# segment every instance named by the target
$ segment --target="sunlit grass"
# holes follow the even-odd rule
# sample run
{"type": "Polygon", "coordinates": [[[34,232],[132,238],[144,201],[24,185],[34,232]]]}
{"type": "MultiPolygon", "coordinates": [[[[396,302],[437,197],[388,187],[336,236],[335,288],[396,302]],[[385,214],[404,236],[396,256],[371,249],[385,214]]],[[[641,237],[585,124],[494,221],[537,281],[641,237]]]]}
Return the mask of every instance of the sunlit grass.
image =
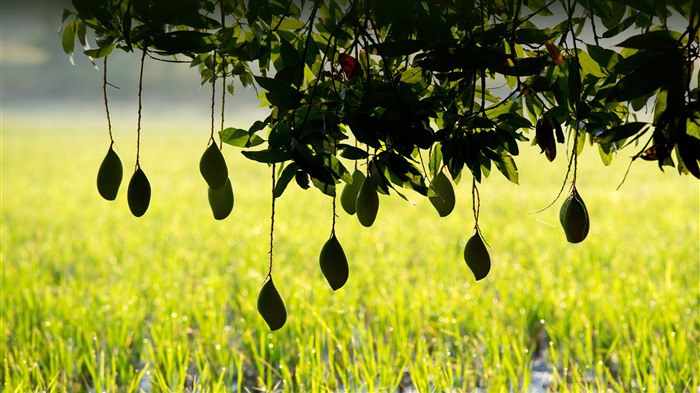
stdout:
{"type": "Polygon", "coordinates": [[[562,150],[554,165],[532,152],[520,159],[521,186],[512,185],[495,172],[480,188],[482,200],[480,226],[491,247],[493,269],[486,280],[476,283],[462,258],[462,249],[474,226],[468,175],[457,187],[458,208],[442,220],[427,202],[413,196],[419,206],[382,196],[377,224],[367,230],[340,210],[336,230],[350,262],[350,279],[342,290],[331,292],[318,267],[318,254],[331,229],[331,200],[314,190],[302,191],[291,185],[277,205],[274,278],[290,312],[286,327],[271,334],[255,308],[257,293],[267,272],[270,210],[269,169],[246,161],[235,148],[225,148],[236,199],[233,214],[223,222],[214,221],[207,205],[206,186],[196,167],[207,142],[206,130],[175,129],[171,124],[143,136],[141,165],[153,184],[152,204],[144,218],[132,218],[126,205],[126,184],[134,166],[133,134],[117,132],[117,148],[125,167],[125,180],[116,203],[102,200],[95,189],[95,174],[109,143],[104,133],[66,127],[48,130],[4,122],[2,133],[2,274],[3,391],[88,391],[181,391],[185,386],[207,391],[240,391],[246,387],[308,391],[391,391],[399,386],[406,371],[419,391],[523,391],[530,385],[536,332],[543,326],[551,338],[548,352],[555,391],[695,391],[700,383],[700,300],[699,189],[697,180],[671,173],[662,174],[649,163],[636,163],[620,192],[615,190],[626,169],[625,153],[608,169],[590,147],[581,158],[578,186],[592,216],[590,236],[580,245],[568,244],[558,223],[559,203],[541,214],[529,214],[547,205],[558,192],[566,168],[562,150]]]}

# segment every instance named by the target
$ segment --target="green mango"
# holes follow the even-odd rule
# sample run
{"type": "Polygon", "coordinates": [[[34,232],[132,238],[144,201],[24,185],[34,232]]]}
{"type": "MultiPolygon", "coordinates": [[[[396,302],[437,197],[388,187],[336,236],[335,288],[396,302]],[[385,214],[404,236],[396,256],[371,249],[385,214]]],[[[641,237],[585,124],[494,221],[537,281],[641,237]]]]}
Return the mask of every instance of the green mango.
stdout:
{"type": "Polygon", "coordinates": [[[433,180],[431,183],[430,188],[434,190],[437,195],[429,197],[429,200],[442,218],[450,214],[453,210],[455,206],[455,196],[454,189],[451,182],[443,172],[440,172],[433,180]]]}
{"type": "Polygon", "coordinates": [[[356,212],[356,201],[359,190],[365,178],[365,176],[363,172],[359,170],[355,169],[352,175],[352,182],[345,185],[341,194],[340,200],[342,208],[350,215],[354,215],[356,212]]]}
{"type": "Polygon", "coordinates": [[[278,330],[286,323],[287,313],[284,303],[273,281],[271,276],[263,285],[259,293],[257,301],[257,308],[260,315],[261,315],[272,331],[278,330]]]}
{"type": "Polygon", "coordinates": [[[563,229],[564,223],[564,218],[566,211],[572,200],[571,195],[569,195],[564,201],[561,206],[559,214],[560,225],[561,224],[563,229]]]}
{"type": "Polygon", "coordinates": [[[222,153],[215,143],[211,143],[204,152],[200,160],[200,172],[207,183],[212,189],[219,189],[224,186],[228,178],[228,171],[226,163],[222,153]]]}
{"type": "Polygon", "coordinates": [[[571,243],[580,243],[587,237],[590,226],[589,216],[584,202],[576,188],[574,187],[569,195],[562,205],[560,212],[560,221],[564,230],[567,240],[571,243]]]}
{"type": "Polygon", "coordinates": [[[127,196],[128,203],[131,213],[136,217],[140,217],[144,215],[149,206],[151,195],[151,189],[150,184],[145,174],[139,166],[132,176],[128,185],[127,196]]]}
{"type": "Polygon", "coordinates": [[[99,194],[105,199],[110,201],[115,200],[123,177],[123,167],[119,157],[110,145],[109,149],[100,166],[97,177],[97,186],[99,194]]]}
{"type": "Polygon", "coordinates": [[[378,193],[368,176],[363,181],[357,195],[356,202],[356,211],[359,222],[366,227],[372,226],[377,216],[379,205],[379,200],[378,193]]]}
{"type": "Polygon", "coordinates": [[[336,290],[342,287],[347,281],[349,274],[349,269],[347,259],[341,245],[333,233],[322,248],[319,259],[321,271],[333,290],[336,290]]]}
{"type": "Polygon", "coordinates": [[[470,269],[474,275],[476,280],[478,281],[486,277],[490,271],[491,265],[490,257],[487,249],[479,233],[477,232],[468,240],[464,250],[464,259],[470,269]]]}
{"type": "Polygon", "coordinates": [[[215,219],[218,220],[224,220],[231,212],[234,205],[234,195],[232,185],[228,177],[223,187],[215,190],[208,186],[208,201],[215,219]]]}

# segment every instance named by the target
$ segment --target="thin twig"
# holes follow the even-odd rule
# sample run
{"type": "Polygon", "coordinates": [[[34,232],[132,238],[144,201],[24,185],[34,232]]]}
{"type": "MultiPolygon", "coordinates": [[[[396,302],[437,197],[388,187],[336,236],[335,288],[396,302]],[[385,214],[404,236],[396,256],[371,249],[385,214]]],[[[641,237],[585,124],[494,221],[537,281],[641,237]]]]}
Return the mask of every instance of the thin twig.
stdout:
{"type": "Polygon", "coordinates": [[[210,142],[215,143],[214,135],[215,119],[215,96],[216,90],[215,85],[216,87],[216,51],[212,55],[214,60],[214,71],[212,74],[212,83],[211,106],[211,116],[210,114],[211,119],[210,142]]]}
{"type": "MultiPolygon", "coordinates": [[[[225,114],[225,107],[226,89],[227,63],[225,62],[225,58],[222,59],[222,64],[224,67],[222,74],[222,85],[221,108],[221,121],[220,130],[224,130],[225,114]]],[[[221,25],[223,29],[225,26],[225,14],[223,1],[220,2],[221,20],[221,25]]],[[[219,148],[222,149],[223,147],[223,142],[220,136],[219,141],[219,148]]]]}
{"type": "Polygon", "coordinates": [[[619,191],[622,186],[625,182],[633,164],[636,158],[637,157],[633,157],[630,161],[628,165],[622,180],[621,181],[618,185],[616,189],[616,191],[619,191]]]}
{"type": "Polygon", "coordinates": [[[161,57],[156,57],[148,53],[147,56],[152,59],[156,61],[159,61],[169,63],[188,64],[192,63],[190,62],[192,61],[186,60],[181,60],[173,59],[175,60],[160,58],[161,57]]]}
{"type": "Polygon", "coordinates": [[[332,198],[332,221],[331,236],[335,236],[335,228],[337,215],[336,212],[336,196],[335,194],[332,198]]]}
{"type": "Polygon", "coordinates": [[[271,279],[272,278],[273,258],[274,229],[275,217],[275,204],[276,198],[274,192],[276,184],[275,173],[275,165],[273,162],[272,167],[272,181],[271,196],[272,194],[271,203],[271,216],[270,233],[269,256],[269,268],[268,272],[267,277],[271,279]]]}
{"type": "Polygon", "coordinates": [[[147,49],[148,48],[144,47],[141,59],[140,66],[139,80],[138,91],[138,104],[137,127],[137,140],[136,159],[136,163],[135,165],[136,169],[140,168],[140,141],[141,129],[142,107],[142,98],[143,78],[143,74],[145,59],[147,53],[147,49]]]}
{"type": "Polygon", "coordinates": [[[572,183],[575,184],[575,179],[576,165],[574,165],[575,160],[576,162],[578,137],[575,135],[574,140],[572,157],[569,158],[569,162],[567,167],[567,171],[563,182],[561,187],[557,195],[552,202],[543,208],[534,212],[530,213],[534,215],[542,212],[550,208],[559,199],[563,192],[566,187],[567,182],[569,175],[571,171],[572,165],[574,166],[574,175],[573,179],[574,179],[572,183]]]}
{"type": "Polygon", "coordinates": [[[108,126],[108,130],[111,144],[110,145],[111,148],[114,144],[114,141],[112,131],[111,121],[108,102],[107,89],[108,82],[107,81],[107,56],[104,59],[104,64],[103,87],[103,92],[105,107],[108,126]]]}
{"type": "Polygon", "coordinates": [[[479,224],[480,202],[480,197],[475,177],[473,177],[472,190],[472,206],[475,223],[474,229],[478,232],[479,230],[479,224]]]}

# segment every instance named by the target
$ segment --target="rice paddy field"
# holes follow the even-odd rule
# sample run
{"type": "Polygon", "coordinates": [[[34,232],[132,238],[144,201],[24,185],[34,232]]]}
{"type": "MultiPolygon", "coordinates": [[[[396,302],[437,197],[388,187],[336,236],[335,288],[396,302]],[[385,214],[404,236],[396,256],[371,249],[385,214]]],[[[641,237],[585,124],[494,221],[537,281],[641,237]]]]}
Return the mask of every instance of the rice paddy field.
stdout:
{"type": "Polygon", "coordinates": [[[207,202],[207,189],[197,165],[206,145],[209,128],[164,120],[144,125],[141,165],[153,188],[150,210],[141,218],[133,218],[126,204],[126,183],[134,167],[135,133],[117,120],[116,148],[124,163],[125,179],[116,202],[106,202],[97,193],[94,177],[109,144],[104,121],[77,121],[67,118],[49,123],[22,117],[2,120],[2,351],[1,392],[214,392],[273,391],[322,392],[700,392],[700,187],[697,180],[668,169],[662,174],[654,163],[636,162],[622,188],[616,192],[634,149],[623,151],[610,168],[603,165],[594,149],[588,147],[581,157],[577,185],[592,218],[588,239],[577,245],[567,243],[558,221],[559,203],[537,215],[559,192],[566,169],[563,151],[553,165],[526,145],[521,146],[519,187],[494,172],[481,186],[481,230],[491,247],[492,269],[486,280],[475,282],[461,255],[474,226],[469,174],[457,186],[457,209],[442,219],[427,201],[408,193],[418,206],[382,195],[378,219],[372,228],[363,228],[354,217],[338,211],[336,234],[350,261],[350,279],[342,289],[332,292],[319,270],[318,255],[331,230],[331,200],[317,191],[290,186],[276,206],[273,277],[290,313],[286,326],[272,333],[256,310],[256,297],[267,273],[270,218],[270,169],[248,161],[234,147],[224,147],[235,194],[234,212],[224,221],[214,221],[207,202]]]}

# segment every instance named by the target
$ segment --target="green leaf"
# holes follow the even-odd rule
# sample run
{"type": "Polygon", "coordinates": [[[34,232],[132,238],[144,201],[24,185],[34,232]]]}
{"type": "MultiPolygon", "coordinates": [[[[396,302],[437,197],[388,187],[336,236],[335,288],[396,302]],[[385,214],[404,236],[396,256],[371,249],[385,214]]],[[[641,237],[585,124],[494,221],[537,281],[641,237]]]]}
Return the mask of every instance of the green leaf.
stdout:
{"type": "Polygon", "coordinates": [[[415,68],[410,68],[403,72],[401,75],[400,81],[404,83],[411,84],[419,83],[423,80],[422,69],[417,67],[415,68]]]}
{"type": "Polygon", "coordinates": [[[242,151],[242,154],[247,157],[247,158],[258,162],[272,164],[286,161],[291,160],[291,156],[289,152],[284,150],[274,149],[266,149],[268,150],[246,151],[242,151]]]}
{"type": "Polygon", "coordinates": [[[361,160],[365,159],[370,155],[364,150],[350,145],[344,144],[338,144],[337,146],[340,151],[341,149],[340,155],[341,157],[352,160],[361,160]]]}
{"type": "Polygon", "coordinates": [[[350,173],[340,161],[337,157],[333,155],[328,154],[323,158],[328,168],[335,177],[342,180],[347,183],[351,183],[353,179],[350,173]]]}
{"type": "Polygon", "coordinates": [[[300,64],[302,60],[300,55],[296,48],[288,41],[281,37],[280,42],[280,57],[285,68],[293,68],[300,64]]]}
{"type": "Polygon", "coordinates": [[[266,96],[268,100],[272,105],[280,107],[282,109],[294,109],[300,107],[303,95],[290,84],[276,79],[259,76],[254,76],[255,80],[263,89],[267,90],[266,96]]]}
{"type": "Polygon", "coordinates": [[[85,22],[81,20],[77,20],[76,23],[76,34],[79,41],[83,48],[87,48],[88,47],[86,39],[86,35],[87,31],[85,22]]]}
{"type": "Polygon", "coordinates": [[[429,159],[429,170],[433,178],[439,173],[442,168],[443,155],[440,143],[436,143],[432,148],[429,159]]]}
{"type": "Polygon", "coordinates": [[[61,20],[61,24],[65,23],[65,22],[69,16],[73,15],[73,12],[68,9],[64,9],[62,15],[61,20]]]}
{"type": "Polygon", "coordinates": [[[598,135],[593,135],[593,141],[599,144],[610,144],[630,137],[638,133],[646,127],[648,126],[648,123],[642,122],[632,122],[619,126],[613,127],[605,131],[598,135]]]}
{"type": "Polygon", "coordinates": [[[286,123],[278,122],[270,129],[268,137],[268,143],[271,148],[281,148],[289,146],[291,140],[292,130],[286,123]]]}
{"type": "Polygon", "coordinates": [[[292,162],[284,168],[284,169],[277,180],[273,192],[274,198],[279,198],[283,193],[287,187],[289,183],[294,177],[299,168],[296,163],[292,162]]]}
{"type": "Polygon", "coordinates": [[[628,17],[620,23],[615,25],[605,32],[603,33],[602,38],[610,38],[615,36],[621,33],[626,30],[636,22],[638,15],[633,15],[628,17]]]}
{"type": "Polygon", "coordinates": [[[679,47],[681,38],[681,34],[677,32],[669,30],[657,30],[630,37],[616,46],[628,48],[648,50],[666,50],[679,47]]]}
{"type": "Polygon", "coordinates": [[[223,130],[219,131],[219,135],[221,139],[221,141],[230,145],[243,148],[248,148],[260,145],[260,144],[264,143],[264,139],[259,136],[255,134],[250,134],[247,130],[230,127],[223,130]]]}
{"type": "Polygon", "coordinates": [[[663,62],[666,57],[664,53],[649,51],[639,51],[621,60],[614,66],[613,71],[617,73],[626,74],[630,73],[652,62],[663,62]]]}
{"type": "Polygon", "coordinates": [[[614,150],[613,149],[613,145],[611,144],[598,144],[598,148],[600,156],[602,161],[605,166],[609,166],[611,164],[613,157],[614,150]]]}
{"type": "Polygon", "coordinates": [[[155,38],[153,45],[159,50],[169,54],[176,54],[180,53],[184,54],[201,53],[211,52],[216,46],[214,40],[215,36],[209,33],[194,31],[181,31],[180,30],[162,34],[155,38]]]}
{"type": "Polygon", "coordinates": [[[515,32],[516,39],[522,43],[533,44],[544,44],[545,41],[551,41],[555,39],[559,34],[558,32],[551,29],[522,28],[521,28],[515,32]]]}
{"type": "Polygon", "coordinates": [[[308,46],[306,52],[305,63],[310,67],[317,63],[317,58],[320,52],[320,49],[316,41],[312,36],[308,42],[308,46]]]}
{"type": "Polygon", "coordinates": [[[102,58],[107,56],[111,54],[117,45],[113,44],[112,44],[105,47],[104,47],[93,49],[86,50],[84,51],[85,55],[89,56],[93,58],[102,58]]]}
{"type": "Polygon", "coordinates": [[[298,164],[300,168],[306,172],[312,177],[329,184],[334,184],[335,180],[330,172],[326,167],[320,154],[314,155],[314,152],[305,144],[293,138],[291,142],[291,158],[298,164]]]}
{"type": "Polygon", "coordinates": [[[503,113],[497,116],[498,120],[514,127],[517,129],[524,128],[532,128],[533,126],[531,122],[528,119],[521,116],[516,113],[503,113]]]}
{"type": "Polygon", "coordinates": [[[622,101],[628,101],[652,93],[664,85],[664,74],[670,72],[667,61],[660,60],[649,63],[633,71],[624,77],[615,85],[610,90],[607,97],[607,102],[622,101]]]}
{"type": "Polygon", "coordinates": [[[328,196],[335,197],[336,195],[336,188],[334,184],[330,184],[323,182],[320,180],[313,177],[311,179],[313,185],[323,193],[328,196]]]}
{"type": "Polygon", "coordinates": [[[63,30],[62,35],[62,46],[64,51],[72,60],[72,56],[74,51],[75,44],[76,26],[76,21],[72,21],[67,24],[63,30]]]}
{"type": "Polygon", "coordinates": [[[519,184],[519,176],[517,167],[513,157],[507,154],[502,154],[500,160],[501,161],[494,161],[497,168],[508,180],[516,184],[519,184]]]}
{"type": "Polygon", "coordinates": [[[604,78],[608,76],[608,75],[598,62],[597,62],[585,51],[579,49],[579,63],[582,69],[586,72],[590,74],[600,78],[604,78]]]}
{"type": "Polygon", "coordinates": [[[587,44],[588,53],[593,60],[597,63],[603,68],[608,70],[612,70],[615,65],[619,62],[625,58],[615,51],[591,44],[587,44]]]}

